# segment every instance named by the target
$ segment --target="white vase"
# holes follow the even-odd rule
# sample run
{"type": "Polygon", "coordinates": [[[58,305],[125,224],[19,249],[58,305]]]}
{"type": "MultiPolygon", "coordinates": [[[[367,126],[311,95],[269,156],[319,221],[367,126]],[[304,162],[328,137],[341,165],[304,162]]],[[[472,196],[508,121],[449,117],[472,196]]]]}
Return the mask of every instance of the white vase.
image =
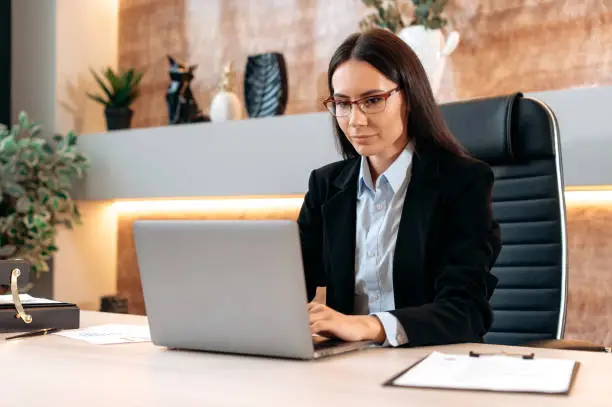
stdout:
{"type": "Polygon", "coordinates": [[[441,29],[434,30],[428,29],[421,25],[413,25],[403,29],[398,35],[401,39],[409,45],[419,58],[428,76],[434,95],[438,93],[440,87],[446,61],[459,44],[459,33],[455,31],[450,32],[445,39],[441,29]]]}
{"type": "Polygon", "coordinates": [[[215,95],[211,103],[210,110],[211,122],[220,122],[230,120],[239,120],[243,118],[243,105],[239,98],[233,91],[233,84],[235,73],[233,67],[233,62],[228,62],[225,67],[222,74],[220,91],[215,95]]]}
{"type": "Polygon", "coordinates": [[[243,118],[242,103],[236,94],[232,92],[223,90],[216,94],[211,103],[210,112],[211,121],[216,122],[221,122],[229,120],[239,120],[243,118]]]}

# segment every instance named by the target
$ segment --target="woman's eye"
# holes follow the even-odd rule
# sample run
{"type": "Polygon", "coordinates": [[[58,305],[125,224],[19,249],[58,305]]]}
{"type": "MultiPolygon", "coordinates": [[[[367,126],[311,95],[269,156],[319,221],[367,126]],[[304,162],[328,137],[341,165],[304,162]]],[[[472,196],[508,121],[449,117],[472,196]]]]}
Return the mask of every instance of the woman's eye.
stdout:
{"type": "Polygon", "coordinates": [[[340,101],[335,103],[338,108],[344,109],[348,108],[349,104],[348,102],[340,101]]]}
{"type": "Polygon", "coordinates": [[[384,98],[380,97],[372,97],[367,99],[363,102],[367,105],[375,105],[382,102],[384,98]]]}

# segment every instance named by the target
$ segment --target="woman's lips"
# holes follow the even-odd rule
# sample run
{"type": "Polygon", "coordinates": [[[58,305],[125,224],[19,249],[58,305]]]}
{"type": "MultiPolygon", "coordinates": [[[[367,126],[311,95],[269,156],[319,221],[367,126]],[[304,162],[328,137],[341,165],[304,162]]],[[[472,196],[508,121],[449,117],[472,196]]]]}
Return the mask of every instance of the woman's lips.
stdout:
{"type": "Polygon", "coordinates": [[[366,142],[372,139],[373,137],[373,135],[360,135],[358,136],[351,136],[351,139],[355,142],[359,143],[366,142]]]}

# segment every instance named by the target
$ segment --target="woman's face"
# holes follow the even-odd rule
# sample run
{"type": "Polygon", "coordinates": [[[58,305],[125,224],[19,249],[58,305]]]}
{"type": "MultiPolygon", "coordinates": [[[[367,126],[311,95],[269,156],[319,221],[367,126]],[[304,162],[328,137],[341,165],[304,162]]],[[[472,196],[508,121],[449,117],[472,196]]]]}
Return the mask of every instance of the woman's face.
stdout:
{"type": "Polygon", "coordinates": [[[407,106],[401,90],[390,93],[385,103],[384,99],[388,92],[397,88],[398,84],[393,82],[367,62],[352,59],[343,63],[337,68],[332,77],[332,84],[334,91],[333,97],[336,102],[337,111],[340,115],[336,117],[339,126],[349,141],[361,156],[377,156],[381,158],[390,158],[396,156],[404,148],[408,141],[406,127],[407,106]],[[358,100],[362,101],[359,105],[355,104],[350,105],[341,103],[358,100]]]}

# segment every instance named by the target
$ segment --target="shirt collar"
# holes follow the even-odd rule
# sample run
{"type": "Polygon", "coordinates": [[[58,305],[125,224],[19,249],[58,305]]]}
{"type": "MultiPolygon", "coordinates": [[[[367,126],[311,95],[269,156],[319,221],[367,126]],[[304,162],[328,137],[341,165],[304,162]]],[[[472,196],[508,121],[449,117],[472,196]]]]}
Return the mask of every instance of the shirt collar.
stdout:
{"type": "MultiPolygon", "coordinates": [[[[411,140],[400,154],[380,177],[380,181],[384,179],[388,182],[394,193],[398,191],[405,180],[412,163],[412,159],[414,151],[414,144],[411,140]]],[[[365,187],[371,191],[374,192],[374,188],[370,171],[367,159],[368,158],[362,155],[359,175],[358,192],[358,196],[361,196],[365,187]]]]}
{"type": "Polygon", "coordinates": [[[362,196],[363,193],[367,190],[374,192],[373,182],[371,176],[371,175],[366,157],[362,156],[361,159],[360,169],[358,181],[358,196],[362,196]]]}

